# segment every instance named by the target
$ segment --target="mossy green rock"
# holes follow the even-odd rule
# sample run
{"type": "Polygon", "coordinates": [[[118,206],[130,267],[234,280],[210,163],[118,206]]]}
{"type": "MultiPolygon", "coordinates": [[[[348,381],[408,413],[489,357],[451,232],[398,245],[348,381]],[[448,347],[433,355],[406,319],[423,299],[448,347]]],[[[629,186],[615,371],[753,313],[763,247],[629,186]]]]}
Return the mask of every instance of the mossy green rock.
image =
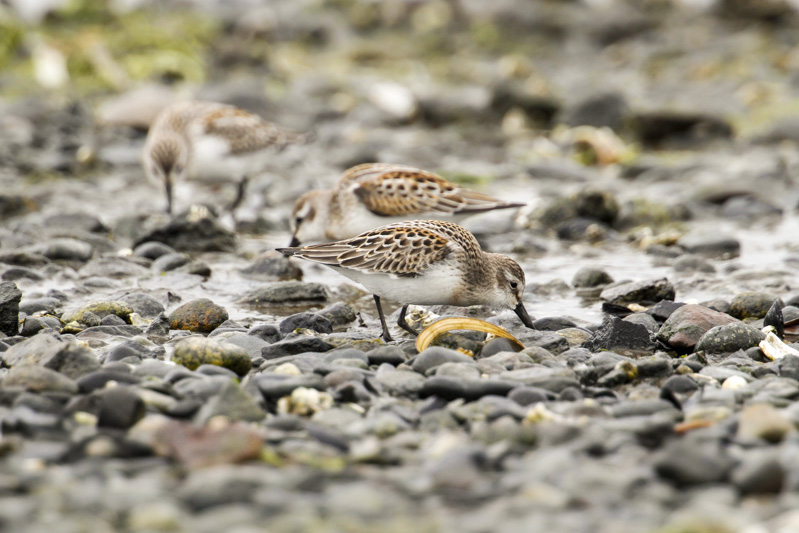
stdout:
{"type": "Polygon", "coordinates": [[[203,337],[189,337],[176,343],[172,358],[173,362],[194,370],[203,364],[210,364],[220,366],[231,370],[240,376],[247,374],[253,365],[247,351],[235,344],[214,341],[203,337]]]}
{"type": "Polygon", "coordinates": [[[226,310],[222,307],[205,298],[190,301],[176,309],[169,317],[170,325],[171,329],[187,330],[202,333],[208,333],[214,330],[221,324],[227,320],[229,316],[226,310]]]}
{"type": "Polygon", "coordinates": [[[761,340],[765,339],[765,335],[761,331],[754,327],[740,322],[733,323],[714,327],[705,333],[696,345],[696,350],[711,353],[730,353],[749,348],[758,345],[761,340]]]}
{"type": "Polygon", "coordinates": [[[131,324],[131,319],[130,315],[135,311],[126,303],[119,301],[110,300],[108,301],[99,301],[90,303],[75,310],[65,312],[61,318],[62,322],[66,324],[73,322],[86,326],[93,326],[100,325],[100,321],[105,317],[109,315],[115,315],[123,319],[126,323],[131,324]]]}

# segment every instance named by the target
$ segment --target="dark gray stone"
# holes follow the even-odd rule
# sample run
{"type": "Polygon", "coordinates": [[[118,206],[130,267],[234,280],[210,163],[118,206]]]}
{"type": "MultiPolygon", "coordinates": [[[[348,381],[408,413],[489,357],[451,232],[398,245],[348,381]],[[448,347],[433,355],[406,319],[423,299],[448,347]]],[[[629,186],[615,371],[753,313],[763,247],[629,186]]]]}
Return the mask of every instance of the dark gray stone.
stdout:
{"type": "Polygon", "coordinates": [[[736,238],[716,232],[710,233],[690,233],[680,238],[677,242],[678,245],[688,252],[708,258],[728,259],[738,257],[740,253],[741,244],[736,238]]]}
{"type": "Polygon", "coordinates": [[[148,241],[140,244],[133,249],[133,256],[146,258],[154,261],[160,257],[168,254],[175,253],[175,249],[161,242],[153,241],[148,241]]]}
{"type": "Polygon", "coordinates": [[[262,348],[261,355],[264,359],[273,359],[288,355],[292,355],[309,352],[314,353],[324,353],[334,348],[333,345],[318,337],[304,336],[285,339],[262,348]]]}
{"type": "Polygon", "coordinates": [[[432,369],[447,362],[451,362],[469,364],[475,364],[472,358],[460,352],[446,348],[434,346],[426,349],[417,355],[414,359],[412,365],[413,370],[423,375],[427,373],[432,369]]]}
{"type": "Polygon", "coordinates": [[[165,311],[164,307],[156,298],[149,294],[141,292],[133,292],[119,297],[117,300],[127,304],[137,313],[144,318],[154,318],[165,311]]]}
{"type": "Polygon", "coordinates": [[[286,334],[299,329],[309,329],[321,333],[327,334],[332,333],[332,325],[330,320],[320,314],[308,312],[305,312],[292,315],[280,322],[279,327],[281,333],[286,334]]]}
{"type": "Polygon", "coordinates": [[[310,283],[295,281],[287,281],[270,283],[259,287],[247,293],[240,303],[252,305],[261,305],[325,301],[328,297],[326,287],[318,283],[310,283]]]}
{"type": "Polygon", "coordinates": [[[327,384],[323,378],[317,374],[310,374],[298,376],[291,376],[269,373],[265,373],[257,376],[255,380],[258,388],[266,399],[275,401],[284,396],[290,395],[294,389],[300,387],[317,389],[323,391],[327,389],[327,384]]]}
{"type": "Polygon", "coordinates": [[[287,257],[276,251],[270,251],[258,257],[255,261],[245,268],[241,269],[241,273],[246,277],[266,281],[275,281],[298,280],[302,279],[302,270],[297,266],[287,257]]]}
{"type": "Polygon", "coordinates": [[[200,218],[186,214],[173,218],[166,223],[153,229],[136,239],[135,246],[151,241],[161,242],[178,251],[187,252],[230,252],[236,249],[236,235],[222,226],[216,219],[209,216],[200,218]]]}
{"type": "Polygon", "coordinates": [[[572,279],[571,285],[576,288],[586,288],[601,287],[613,283],[614,279],[604,269],[593,267],[581,267],[575,274],[572,279]]]}
{"type": "Polygon", "coordinates": [[[585,341],[581,346],[595,352],[601,350],[627,350],[637,352],[654,352],[654,344],[650,339],[650,334],[645,326],[626,321],[608,315],[603,321],[600,327],[593,333],[592,337],[585,341]]]}
{"type": "Polygon", "coordinates": [[[0,282],[0,333],[10,336],[17,335],[20,329],[19,320],[20,302],[22,298],[22,293],[13,281],[0,282]]]}
{"type": "Polygon", "coordinates": [[[675,296],[675,290],[672,284],[665,278],[654,280],[631,281],[614,284],[605,288],[600,295],[600,299],[613,304],[622,305],[633,303],[645,305],[650,305],[665,300],[674,300],[675,296]]]}
{"type": "Polygon", "coordinates": [[[689,487],[709,483],[717,483],[727,480],[735,465],[734,461],[718,443],[700,442],[692,439],[684,438],[669,443],[654,457],[654,468],[658,475],[680,487],[689,487]]]}

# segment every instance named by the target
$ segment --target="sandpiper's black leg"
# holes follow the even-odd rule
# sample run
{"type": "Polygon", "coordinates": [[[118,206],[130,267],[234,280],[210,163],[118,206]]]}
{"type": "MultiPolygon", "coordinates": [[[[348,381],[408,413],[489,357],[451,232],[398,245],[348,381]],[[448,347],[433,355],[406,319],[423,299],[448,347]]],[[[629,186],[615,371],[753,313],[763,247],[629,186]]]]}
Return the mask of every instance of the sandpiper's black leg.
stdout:
{"type": "Polygon", "coordinates": [[[400,311],[399,316],[397,321],[397,325],[404,330],[412,334],[413,335],[418,336],[419,332],[413,329],[407,322],[405,317],[406,317],[407,308],[409,307],[409,304],[404,304],[400,311]]]}
{"type": "Polygon", "coordinates": [[[165,183],[166,198],[167,202],[166,212],[169,216],[172,214],[173,202],[173,192],[172,181],[171,176],[166,175],[164,183],[165,183]]]}
{"type": "Polygon", "coordinates": [[[389,333],[385,318],[382,309],[379,296],[373,295],[376,306],[381,324],[382,330],[382,337],[385,342],[390,342],[393,340],[389,333]]]}
{"type": "Polygon", "coordinates": [[[231,214],[235,211],[237,207],[241,204],[244,198],[249,179],[249,176],[244,176],[239,182],[237,186],[237,193],[235,198],[231,204],[228,209],[231,214]]]}

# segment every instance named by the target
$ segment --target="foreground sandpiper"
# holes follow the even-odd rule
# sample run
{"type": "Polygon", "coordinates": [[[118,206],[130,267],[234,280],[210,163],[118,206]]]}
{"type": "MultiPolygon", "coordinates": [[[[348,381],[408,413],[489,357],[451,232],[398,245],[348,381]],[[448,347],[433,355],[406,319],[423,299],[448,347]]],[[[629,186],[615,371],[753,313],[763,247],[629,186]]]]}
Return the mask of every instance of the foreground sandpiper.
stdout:
{"type": "Polygon", "coordinates": [[[154,121],[149,131],[143,157],[145,171],[149,178],[164,185],[166,191],[167,213],[173,213],[173,184],[184,178],[203,180],[233,181],[238,185],[236,198],[228,208],[231,212],[241,203],[250,175],[263,169],[275,152],[290,144],[305,141],[308,136],[286,132],[258,116],[233,106],[213,102],[189,101],[174,104],[163,110],[154,121]]]}
{"type": "Polygon", "coordinates": [[[344,172],[334,189],[309,191],[296,201],[291,218],[293,237],[290,247],[305,243],[346,239],[379,226],[394,222],[416,219],[444,219],[458,222],[468,216],[492,210],[520,207],[525,204],[507,202],[460,187],[431,172],[407,166],[389,164],[369,163],[353,167],[344,172]]]}
{"type": "Polygon", "coordinates": [[[459,306],[486,305],[497,308],[513,309],[526,327],[533,328],[533,324],[522,302],[526,277],[516,261],[504,255],[484,252],[472,234],[460,226],[450,222],[429,220],[415,220],[387,225],[346,240],[302,247],[278,248],[281,253],[320,263],[331,267],[341,274],[361,284],[373,293],[382,329],[382,338],[387,342],[392,340],[387,327],[380,300],[384,297],[404,304],[397,323],[403,329],[413,334],[419,334],[406,323],[405,313],[409,304],[430,305],[438,304],[459,306]]]}

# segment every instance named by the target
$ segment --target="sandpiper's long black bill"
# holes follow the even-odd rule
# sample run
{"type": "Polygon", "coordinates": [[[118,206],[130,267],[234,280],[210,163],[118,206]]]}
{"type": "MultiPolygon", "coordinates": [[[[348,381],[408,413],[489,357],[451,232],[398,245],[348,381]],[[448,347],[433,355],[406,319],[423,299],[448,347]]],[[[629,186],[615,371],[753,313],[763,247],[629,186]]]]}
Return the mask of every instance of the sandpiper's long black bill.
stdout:
{"type": "Polygon", "coordinates": [[[296,247],[300,245],[301,244],[297,237],[296,236],[292,236],[292,238],[288,246],[291,247],[296,247]]]}
{"type": "Polygon", "coordinates": [[[535,329],[533,323],[524,306],[521,300],[514,309],[514,311],[520,319],[525,326],[531,329],[535,329]]]}

